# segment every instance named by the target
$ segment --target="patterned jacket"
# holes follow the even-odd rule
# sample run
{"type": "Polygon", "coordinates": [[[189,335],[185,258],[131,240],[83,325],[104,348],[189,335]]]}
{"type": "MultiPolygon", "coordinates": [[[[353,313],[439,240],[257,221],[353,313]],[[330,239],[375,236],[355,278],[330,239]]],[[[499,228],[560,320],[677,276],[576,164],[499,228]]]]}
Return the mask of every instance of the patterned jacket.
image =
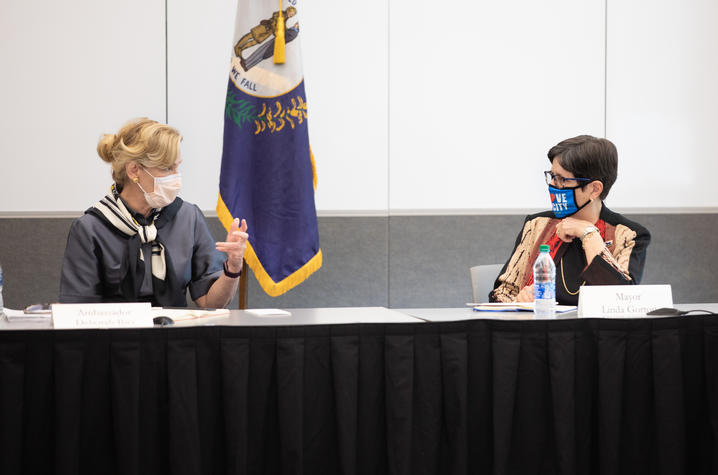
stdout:
{"type": "MultiPolygon", "coordinates": [[[[575,305],[578,300],[578,288],[582,285],[603,285],[636,284],[640,283],[645,261],[646,249],[650,241],[650,233],[642,226],[609,209],[603,204],[597,225],[606,244],[606,249],[587,265],[580,239],[576,239],[571,243],[560,243],[552,252],[557,267],[556,286],[557,303],[575,305]]],[[[539,251],[539,245],[557,241],[555,237],[556,226],[561,221],[554,217],[552,211],[527,216],[524,225],[516,240],[511,256],[501,271],[489,296],[491,301],[500,302],[511,302],[523,287],[532,282],[533,276],[532,268],[539,251]]]]}

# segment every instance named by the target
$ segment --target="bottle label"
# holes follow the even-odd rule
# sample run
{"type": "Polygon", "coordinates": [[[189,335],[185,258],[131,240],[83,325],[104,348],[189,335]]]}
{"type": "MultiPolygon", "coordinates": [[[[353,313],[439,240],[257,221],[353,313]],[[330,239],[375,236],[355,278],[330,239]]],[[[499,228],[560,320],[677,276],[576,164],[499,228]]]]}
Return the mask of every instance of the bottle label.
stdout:
{"type": "Polygon", "coordinates": [[[534,299],[548,299],[555,300],[555,282],[546,282],[544,283],[538,283],[534,284],[534,299]]]}

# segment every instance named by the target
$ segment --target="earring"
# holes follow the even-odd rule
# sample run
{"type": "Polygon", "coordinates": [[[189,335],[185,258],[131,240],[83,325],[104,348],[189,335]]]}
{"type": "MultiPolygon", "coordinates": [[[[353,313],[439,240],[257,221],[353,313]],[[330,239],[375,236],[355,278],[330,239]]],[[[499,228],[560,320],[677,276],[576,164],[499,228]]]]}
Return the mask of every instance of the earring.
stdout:
{"type": "Polygon", "coordinates": [[[135,184],[136,183],[138,182],[138,177],[133,177],[132,180],[135,184]]]}

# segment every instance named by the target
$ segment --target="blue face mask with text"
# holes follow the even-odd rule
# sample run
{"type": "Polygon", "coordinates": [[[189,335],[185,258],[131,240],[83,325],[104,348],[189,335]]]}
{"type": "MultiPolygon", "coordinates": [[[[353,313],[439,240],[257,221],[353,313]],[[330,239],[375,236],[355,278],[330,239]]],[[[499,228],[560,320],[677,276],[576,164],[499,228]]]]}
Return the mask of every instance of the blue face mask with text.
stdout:
{"type": "Polygon", "coordinates": [[[552,210],[556,218],[561,219],[573,215],[588,204],[592,200],[589,200],[581,206],[577,206],[575,190],[581,186],[570,188],[556,188],[550,185],[548,187],[550,195],[552,207],[552,210]]]}

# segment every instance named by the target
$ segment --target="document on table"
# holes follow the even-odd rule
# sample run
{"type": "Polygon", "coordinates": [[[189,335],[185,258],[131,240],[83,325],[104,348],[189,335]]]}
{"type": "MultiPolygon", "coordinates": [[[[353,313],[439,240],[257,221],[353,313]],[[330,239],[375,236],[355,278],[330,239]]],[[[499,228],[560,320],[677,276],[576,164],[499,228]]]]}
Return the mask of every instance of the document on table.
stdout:
{"type": "MultiPolygon", "coordinates": [[[[481,303],[473,306],[474,311],[487,312],[513,312],[517,311],[532,312],[534,311],[534,302],[511,302],[507,303],[497,302],[491,303],[481,303]]],[[[555,313],[563,313],[573,311],[577,309],[577,306],[561,305],[555,305],[555,313]]]]}
{"type": "Polygon", "coordinates": [[[263,309],[247,309],[246,312],[255,316],[263,317],[270,316],[291,316],[291,313],[285,310],[269,308],[263,309]]]}
{"type": "Polygon", "coordinates": [[[3,311],[6,317],[9,322],[18,322],[41,321],[47,321],[51,319],[52,315],[50,310],[39,312],[26,312],[23,310],[15,310],[8,308],[4,308],[3,311]]]}
{"type": "Polygon", "coordinates": [[[190,308],[179,308],[157,307],[152,307],[152,311],[153,317],[162,316],[167,316],[176,322],[186,320],[219,316],[229,316],[231,312],[227,309],[190,308]]]}

